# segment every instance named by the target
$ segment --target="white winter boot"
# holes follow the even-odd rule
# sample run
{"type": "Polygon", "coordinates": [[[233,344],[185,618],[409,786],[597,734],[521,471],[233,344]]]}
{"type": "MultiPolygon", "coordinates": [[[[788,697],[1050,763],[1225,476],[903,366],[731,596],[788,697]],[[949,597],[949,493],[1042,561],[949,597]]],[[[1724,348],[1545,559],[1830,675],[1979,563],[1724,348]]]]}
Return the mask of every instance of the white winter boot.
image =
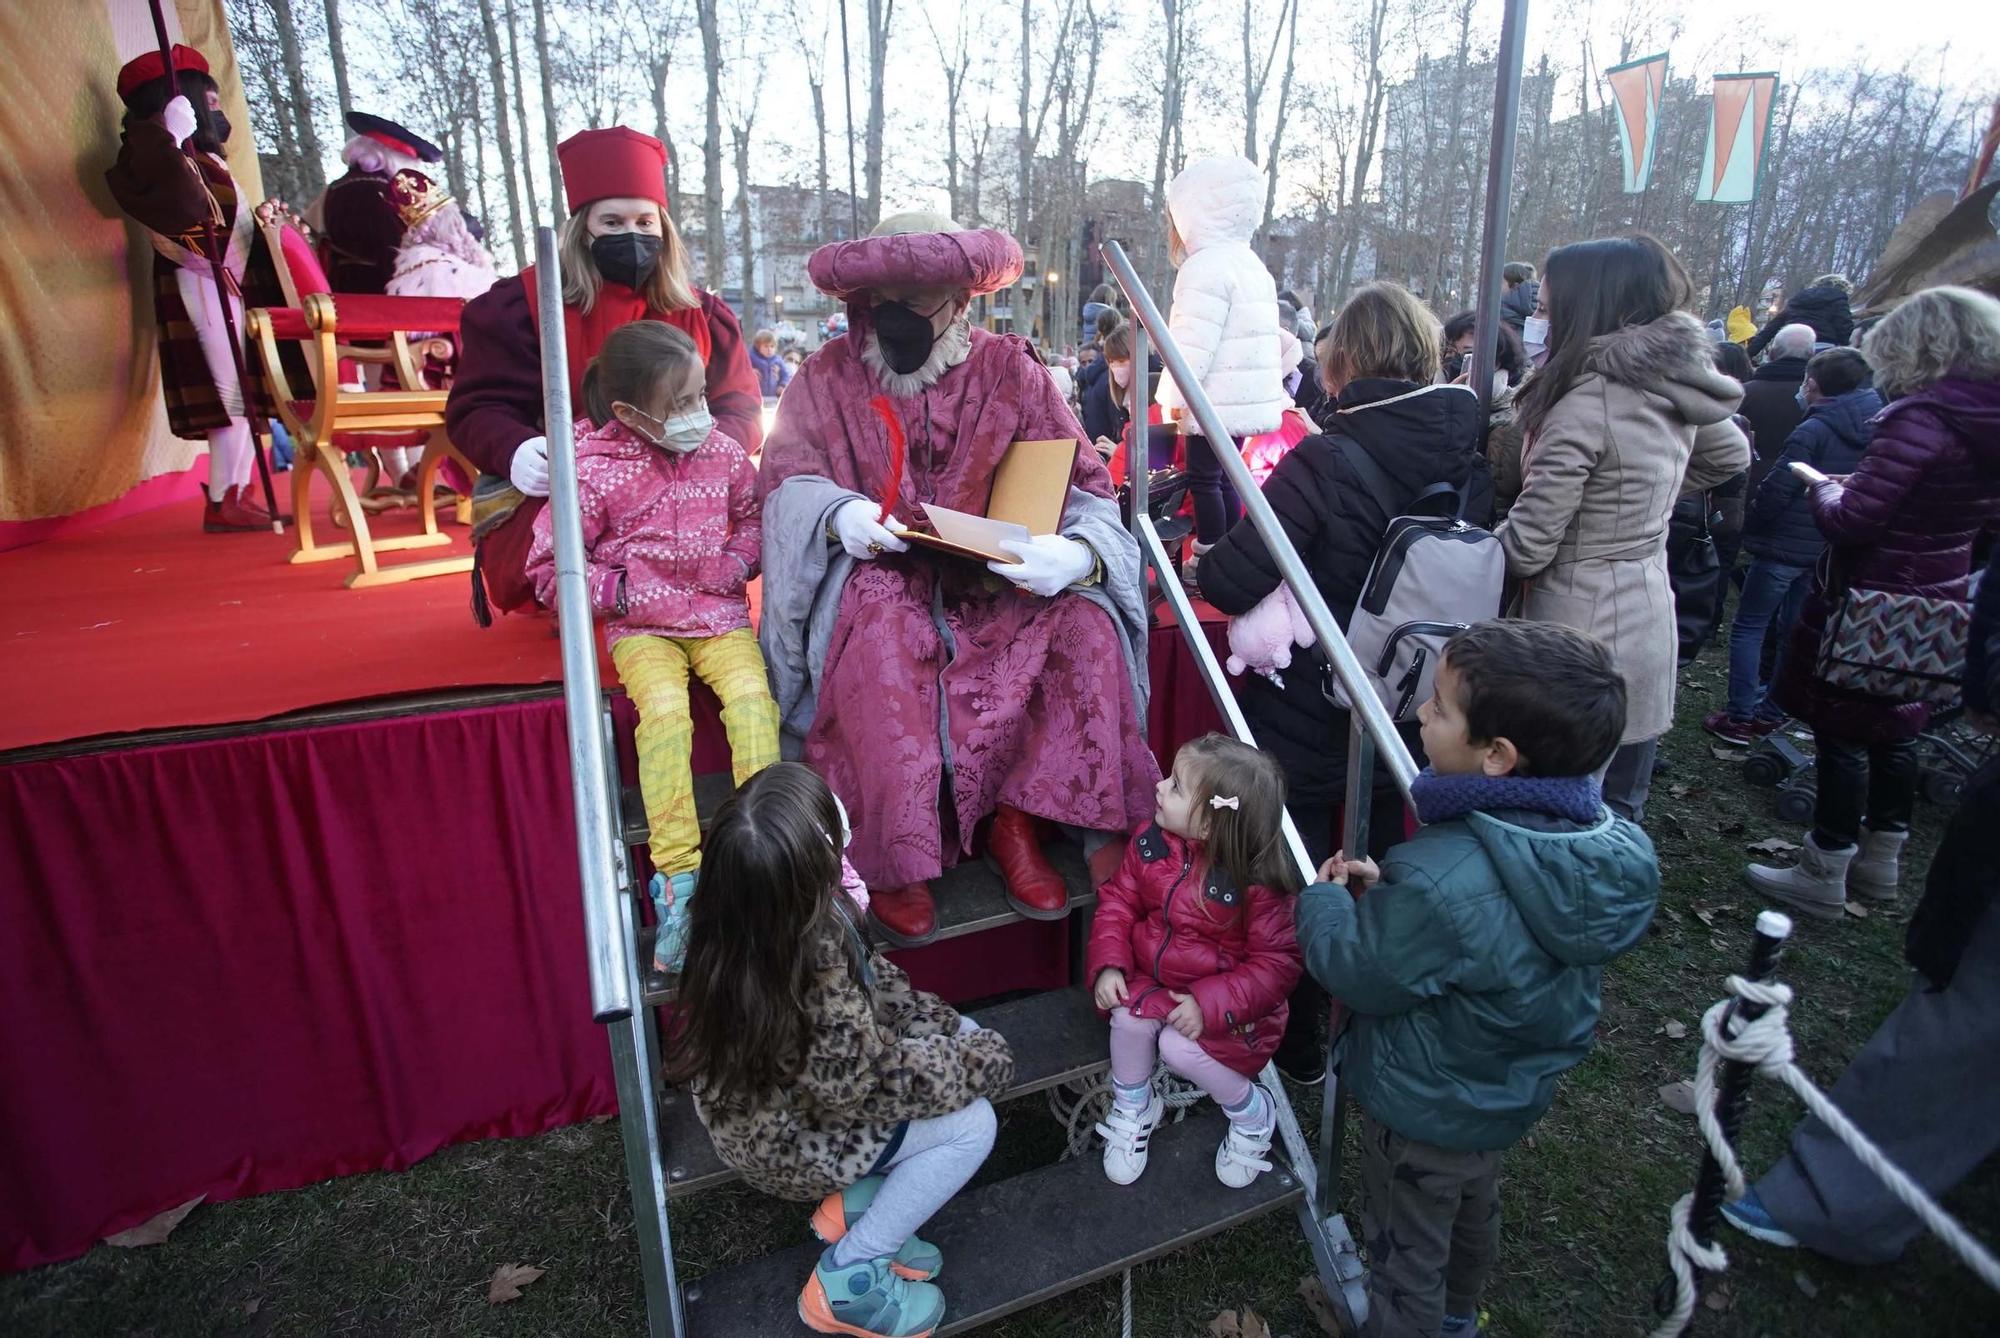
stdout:
{"type": "Polygon", "coordinates": [[[1874,831],[1864,828],[1857,854],[1848,871],[1848,887],[1858,895],[1876,900],[1892,900],[1897,896],[1899,888],[1900,854],[1909,837],[1908,831],[1874,831]]]}
{"type": "Polygon", "coordinates": [[[1746,879],[1756,891],[1785,902],[1813,917],[1825,919],[1839,919],[1844,911],[1848,870],[1856,855],[1856,846],[1837,851],[1827,851],[1818,846],[1813,836],[1808,833],[1795,866],[1785,867],[1751,864],[1745,870],[1746,879]]]}

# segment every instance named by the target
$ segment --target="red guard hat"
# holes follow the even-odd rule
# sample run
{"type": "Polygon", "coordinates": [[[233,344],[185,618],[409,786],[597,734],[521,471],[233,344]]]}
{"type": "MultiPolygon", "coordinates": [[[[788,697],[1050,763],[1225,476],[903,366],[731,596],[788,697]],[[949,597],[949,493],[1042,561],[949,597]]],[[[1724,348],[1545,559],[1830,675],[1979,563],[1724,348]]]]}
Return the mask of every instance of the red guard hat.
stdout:
{"type": "Polygon", "coordinates": [[[664,171],[667,159],[664,144],[654,137],[620,126],[579,132],[556,146],[567,202],[572,214],[596,200],[615,197],[642,198],[667,207],[664,171]]]}
{"type": "MultiPolygon", "coordinates": [[[[121,100],[129,100],[133,93],[145,84],[165,77],[167,71],[161,53],[153,49],[126,63],[119,71],[116,82],[116,89],[121,100]]],[[[193,71],[205,74],[210,73],[210,67],[200,52],[186,45],[175,44],[172,49],[176,70],[193,71]]]]}

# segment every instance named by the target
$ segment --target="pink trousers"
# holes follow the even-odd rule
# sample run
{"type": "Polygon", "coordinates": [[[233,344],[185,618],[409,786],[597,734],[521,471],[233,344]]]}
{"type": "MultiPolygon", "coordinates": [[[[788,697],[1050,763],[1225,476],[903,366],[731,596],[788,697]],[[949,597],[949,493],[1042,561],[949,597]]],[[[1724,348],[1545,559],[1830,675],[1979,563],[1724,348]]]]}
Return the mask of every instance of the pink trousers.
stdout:
{"type": "Polygon", "coordinates": [[[1196,1085],[1224,1107],[1240,1107],[1248,1097],[1253,1080],[1213,1059],[1200,1045],[1160,1021],[1134,1017],[1127,1008],[1120,1007],[1111,1011],[1110,1066],[1114,1080],[1128,1088],[1150,1083],[1157,1059],[1163,1061],[1170,1071],[1196,1085]]]}

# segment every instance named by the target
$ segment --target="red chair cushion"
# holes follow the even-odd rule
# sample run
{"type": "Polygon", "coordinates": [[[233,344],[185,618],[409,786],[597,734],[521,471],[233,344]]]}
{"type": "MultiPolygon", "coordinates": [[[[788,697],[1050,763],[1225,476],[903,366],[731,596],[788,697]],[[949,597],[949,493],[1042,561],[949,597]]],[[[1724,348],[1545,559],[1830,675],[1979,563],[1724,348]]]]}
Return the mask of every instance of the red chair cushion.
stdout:
{"type": "Polygon", "coordinates": [[[397,332],[454,333],[459,329],[464,302],[457,298],[407,297],[342,293],[334,295],[336,334],[344,340],[383,339],[397,332]]]}
{"type": "Polygon", "coordinates": [[[331,292],[330,282],[312,246],[297,229],[287,225],[279,229],[282,258],[301,300],[310,295],[331,292]]]}

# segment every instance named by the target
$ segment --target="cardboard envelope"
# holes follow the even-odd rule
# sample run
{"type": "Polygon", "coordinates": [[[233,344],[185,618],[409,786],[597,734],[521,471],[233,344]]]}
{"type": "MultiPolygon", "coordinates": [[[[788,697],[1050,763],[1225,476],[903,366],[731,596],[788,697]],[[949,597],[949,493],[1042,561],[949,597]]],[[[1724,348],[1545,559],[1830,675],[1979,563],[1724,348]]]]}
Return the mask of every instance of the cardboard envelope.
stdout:
{"type": "Polygon", "coordinates": [[[1057,532],[1079,444],[1074,439],[1012,442],[995,473],[985,517],[927,504],[923,507],[935,533],[906,529],[897,530],[898,536],[915,545],[981,562],[1014,562],[1017,558],[998,546],[1001,541],[1057,532]]]}

